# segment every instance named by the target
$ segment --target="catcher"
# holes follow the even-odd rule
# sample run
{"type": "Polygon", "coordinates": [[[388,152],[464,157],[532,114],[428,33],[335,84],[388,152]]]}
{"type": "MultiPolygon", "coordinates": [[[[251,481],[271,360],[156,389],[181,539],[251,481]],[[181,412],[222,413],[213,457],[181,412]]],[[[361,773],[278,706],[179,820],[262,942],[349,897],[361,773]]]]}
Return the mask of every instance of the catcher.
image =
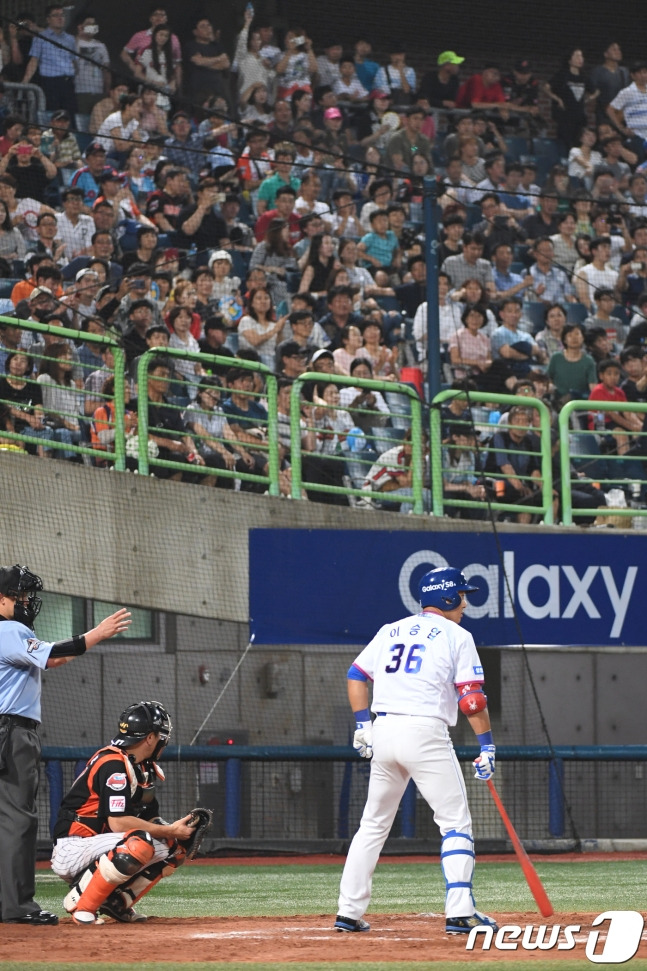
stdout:
{"type": "Polygon", "coordinates": [[[131,923],[147,919],[134,909],[134,904],[158,882],[187,860],[193,859],[212,818],[211,810],[197,809],[170,824],[160,818],[155,785],[165,777],[156,761],[169,741],[172,729],[171,720],[165,708],[157,700],[132,704],[120,716],[118,733],[109,744],[95,753],[62,801],[54,831],[53,871],[71,886],[63,905],[77,924],[90,925],[105,923],[97,914],[107,915],[120,922],[131,923]]]}

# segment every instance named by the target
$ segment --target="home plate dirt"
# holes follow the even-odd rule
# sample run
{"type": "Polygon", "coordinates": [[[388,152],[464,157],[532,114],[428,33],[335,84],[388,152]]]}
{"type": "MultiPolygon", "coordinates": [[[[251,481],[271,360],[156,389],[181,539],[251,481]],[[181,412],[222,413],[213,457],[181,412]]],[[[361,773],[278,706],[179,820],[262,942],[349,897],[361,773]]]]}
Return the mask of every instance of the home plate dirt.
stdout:
{"type": "MultiPolygon", "coordinates": [[[[62,919],[58,927],[26,928],[8,924],[3,925],[0,940],[0,961],[26,961],[35,969],[39,961],[78,963],[109,962],[127,953],[124,944],[131,935],[136,953],[162,965],[166,962],[291,962],[452,961],[494,961],[537,960],[540,964],[565,958],[585,960],[585,947],[595,914],[560,914],[544,920],[536,913],[492,914],[500,924],[533,925],[535,929],[543,923],[549,927],[559,924],[561,929],[557,944],[565,942],[563,930],[567,925],[579,925],[580,931],[574,933],[575,948],[526,951],[520,945],[514,950],[482,949],[480,938],[474,951],[466,952],[466,936],[446,936],[443,916],[436,914],[400,915],[368,915],[372,931],[359,934],[332,931],[333,915],[238,918],[150,918],[147,922],[134,925],[118,924],[109,919],[101,926],[79,927],[69,919],[62,919]]],[[[637,957],[647,957],[647,942],[644,934],[637,957]]],[[[603,927],[596,951],[601,952],[605,936],[603,927]]]]}

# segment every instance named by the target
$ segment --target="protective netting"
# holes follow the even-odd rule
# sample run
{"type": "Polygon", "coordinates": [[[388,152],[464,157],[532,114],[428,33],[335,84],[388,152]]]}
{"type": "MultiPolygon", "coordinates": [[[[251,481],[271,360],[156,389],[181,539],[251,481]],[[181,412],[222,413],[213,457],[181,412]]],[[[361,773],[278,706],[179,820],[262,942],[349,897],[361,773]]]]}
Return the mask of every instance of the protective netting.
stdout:
{"type": "MultiPolygon", "coordinates": [[[[2,226],[0,366],[9,374],[0,384],[0,459],[7,471],[5,560],[24,562],[43,575],[48,595],[38,630],[42,637],[63,637],[91,626],[117,604],[134,605],[136,625],[130,637],[45,678],[44,744],[97,746],[109,738],[120,710],[137,697],[160,697],[174,714],[177,741],[291,744],[346,745],[350,738],[344,674],[355,650],[310,643],[307,622],[291,644],[248,649],[248,528],[352,529],[395,531],[435,532],[432,511],[447,531],[495,534],[500,520],[535,524],[540,561],[549,542],[538,521],[584,522],[615,514],[615,526],[641,526],[644,520],[643,288],[647,273],[643,132],[624,97],[607,113],[618,79],[631,80],[605,28],[589,17],[571,51],[568,70],[558,64],[564,14],[511,8],[488,18],[466,3],[430,11],[408,2],[396,8],[283,5],[256,11],[248,50],[244,11],[231,9],[209,54],[239,63],[231,74],[221,60],[206,86],[191,63],[192,13],[173,0],[166,12],[184,47],[182,84],[172,48],[163,64],[123,45],[148,26],[140,12],[116,2],[97,19],[113,73],[110,99],[104,96],[100,48],[86,35],[78,74],[101,82],[95,103],[79,85],[77,112],[67,102],[69,76],[53,104],[46,57],[63,55],[57,36],[38,38],[46,10],[37,3],[34,22],[17,23],[18,3],[5,3],[1,15],[7,112],[0,195],[14,215],[17,237],[2,226]],[[444,401],[437,427],[421,405],[429,369],[423,263],[439,265],[442,386],[473,396],[444,401]],[[577,406],[558,427],[559,409],[591,391],[597,361],[619,359],[633,409],[586,411],[577,406]],[[91,148],[102,122],[142,80],[151,85],[144,98],[148,142],[128,130],[102,130],[104,153],[91,148]],[[582,325],[589,358],[572,385],[563,357],[564,325],[582,325]],[[546,428],[533,405],[498,425],[510,404],[486,396],[512,392],[541,399],[550,419],[546,428]],[[423,229],[424,207],[434,175],[440,204],[430,236],[423,229]],[[343,80],[338,48],[350,51],[360,88],[343,80]],[[270,114],[244,81],[263,87],[283,105],[270,114]],[[296,209],[280,206],[279,182],[300,196],[296,209]],[[327,382],[329,369],[351,370],[356,384],[327,382]],[[53,260],[40,277],[28,259],[32,250],[53,260]],[[467,268],[460,262],[461,240],[481,251],[467,268]],[[118,173],[99,183],[94,153],[118,173]],[[318,373],[294,396],[294,381],[306,367],[318,373]],[[252,305],[267,285],[272,313],[252,305]],[[42,72],[26,69],[35,40],[42,72]],[[267,64],[255,64],[256,27],[267,64]],[[6,324],[14,312],[41,325],[6,324]],[[617,124],[588,135],[579,132],[587,124],[617,124]],[[482,319],[466,346],[470,313],[482,319]],[[177,185],[163,185],[164,158],[177,185]],[[370,24],[373,46],[356,38],[370,24]],[[592,259],[602,237],[606,262],[592,259]],[[518,337],[502,340],[501,321],[518,337]],[[288,224],[270,226],[268,211],[288,224]]],[[[240,837],[336,838],[347,765],[314,762],[243,764],[240,837]]],[[[547,763],[518,763],[506,778],[507,793],[525,836],[552,836],[547,800],[563,804],[563,834],[643,835],[637,815],[615,820],[606,796],[617,780],[608,764],[550,771],[547,763]]],[[[596,741],[598,727],[543,716],[550,698],[535,681],[521,634],[506,651],[494,630],[482,650],[495,736],[506,744],[545,745],[596,741]]],[[[167,791],[178,812],[205,786],[220,807],[225,763],[173,766],[167,791]]],[[[637,765],[621,764],[622,793],[641,788],[637,765]]],[[[356,784],[346,822],[352,831],[364,794],[356,784]]],[[[626,59],[640,53],[620,16],[626,59]]],[[[489,569],[507,570],[502,544],[489,569]]],[[[622,742],[632,741],[633,726],[624,724],[622,742]]],[[[470,742],[462,723],[456,741],[470,742]]]]}

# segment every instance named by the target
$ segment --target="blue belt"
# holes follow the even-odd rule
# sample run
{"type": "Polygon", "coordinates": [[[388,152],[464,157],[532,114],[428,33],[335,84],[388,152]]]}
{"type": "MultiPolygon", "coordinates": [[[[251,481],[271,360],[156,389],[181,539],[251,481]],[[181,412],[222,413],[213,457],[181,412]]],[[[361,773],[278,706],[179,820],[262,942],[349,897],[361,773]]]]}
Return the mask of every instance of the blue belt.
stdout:
{"type": "Polygon", "coordinates": [[[383,712],[378,712],[376,713],[378,717],[382,717],[387,715],[389,713],[383,712]]]}

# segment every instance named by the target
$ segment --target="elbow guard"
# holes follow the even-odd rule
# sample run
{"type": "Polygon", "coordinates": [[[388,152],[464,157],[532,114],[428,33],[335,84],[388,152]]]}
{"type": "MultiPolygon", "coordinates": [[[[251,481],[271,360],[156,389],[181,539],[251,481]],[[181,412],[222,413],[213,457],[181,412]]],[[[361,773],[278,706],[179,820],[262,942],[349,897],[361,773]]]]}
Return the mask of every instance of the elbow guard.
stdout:
{"type": "Polygon", "coordinates": [[[75,635],[71,638],[54,643],[49,656],[51,659],[75,657],[84,654],[86,650],[85,635],[75,635]]]}
{"type": "Polygon", "coordinates": [[[458,705],[462,713],[467,716],[475,714],[483,710],[487,707],[487,698],[483,692],[481,683],[470,683],[459,686],[459,698],[458,705]]]}

